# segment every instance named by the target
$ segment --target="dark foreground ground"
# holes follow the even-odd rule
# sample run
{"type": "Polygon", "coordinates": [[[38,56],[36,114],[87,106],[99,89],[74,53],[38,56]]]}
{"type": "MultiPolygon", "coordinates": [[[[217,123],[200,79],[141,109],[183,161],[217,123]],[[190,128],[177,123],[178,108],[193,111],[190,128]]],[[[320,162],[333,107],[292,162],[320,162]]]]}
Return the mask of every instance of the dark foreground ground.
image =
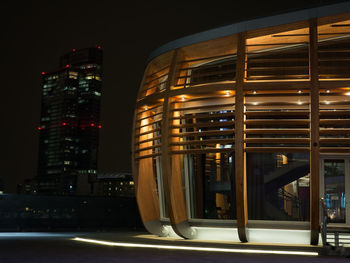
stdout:
{"type": "MultiPolygon", "coordinates": [[[[268,263],[279,262],[287,263],[292,262],[313,262],[317,263],[328,262],[332,263],[343,262],[350,262],[349,258],[317,256],[319,257],[307,256],[275,255],[249,254],[235,253],[213,252],[180,251],[178,250],[163,250],[152,248],[130,248],[114,247],[95,244],[83,243],[71,239],[75,237],[94,238],[94,239],[127,242],[124,233],[39,233],[31,232],[33,233],[0,233],[0,263],[26,263],[54,263],[58,262],[71,263],[77,263],[82,262],[87,263],[122,262],[145,262],[149,263],[156,262],[174,262],[179,263],[183,262],[187,263],[196,262],[218,262],[223,263],[228,262],[232,263],[239,262],[264,262],[268,263]]],[[[151,239],[147,241],[144,240],[138,241],[149,243],[162,243],[163,241],[155,241],[151,239]]],[[[177,241],[171,241],[170,243],[177,245],[177,241]]],[[[196,246],[202,246],[198,242],[196,246]]]]}

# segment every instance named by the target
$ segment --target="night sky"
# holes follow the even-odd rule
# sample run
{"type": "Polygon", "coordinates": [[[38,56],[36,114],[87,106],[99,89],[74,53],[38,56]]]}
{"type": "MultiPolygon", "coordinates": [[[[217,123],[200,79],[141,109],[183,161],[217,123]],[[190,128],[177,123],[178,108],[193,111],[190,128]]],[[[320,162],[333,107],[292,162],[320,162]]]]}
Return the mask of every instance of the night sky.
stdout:
{"type": "Polygon", "coordinates": [[[5,47],[2,51],[2,71],[0,112],[1,120],[1,170],[0,175],[5,185],[5,192],[15,192],[17,183],[22,183],[25,178],[32,178],[36,175],[38,148],[38,127],[40,118],[41,82],[41,72],[55,70],[58,66],[60,56],[72,50],[101,44],[104,51],[104,69],[101,116],[102,128],[100,132],[99,172],[114,172],[131,171],[131,132],[133,111],[135,104],[137,91],[139,87],[147,58],[151,51],[165,43],[187,35],[244,20],[312,7],[322,3],[333,3],[342,1],[228,1],[135,1],[75,0],[35,1],[6,1],[1,4],[2,16],[2,44],[5,43],[5,47]]]}

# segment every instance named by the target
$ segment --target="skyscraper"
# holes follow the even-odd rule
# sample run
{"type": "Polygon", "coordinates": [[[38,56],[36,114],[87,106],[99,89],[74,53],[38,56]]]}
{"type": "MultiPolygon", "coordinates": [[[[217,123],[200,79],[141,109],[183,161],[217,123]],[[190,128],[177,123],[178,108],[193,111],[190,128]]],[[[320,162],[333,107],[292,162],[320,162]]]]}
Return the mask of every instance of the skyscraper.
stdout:
{"type": "Polygon", "coordinates": [[[51,72],[42,72],[42,88],[41,117],[38,129],[40,133],[39,140],[39,154],[37,179],[38,183],[38,192],[44,194],[75,194],[77,185],[77,176],[87,176],[97,174],[99,136],[100,122],[100,105],[102,82],[102,65],[103,53],[101,46],[76,50],[74,48],[70,53],[63,55],[60,59],[59,69],[51,72]]]}

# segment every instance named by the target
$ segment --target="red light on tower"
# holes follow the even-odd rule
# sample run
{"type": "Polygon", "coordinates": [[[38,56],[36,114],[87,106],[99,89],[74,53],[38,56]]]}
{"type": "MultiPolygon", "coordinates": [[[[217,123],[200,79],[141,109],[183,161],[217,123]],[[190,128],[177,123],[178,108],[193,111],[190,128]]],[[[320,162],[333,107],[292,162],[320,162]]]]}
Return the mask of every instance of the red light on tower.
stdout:
{"type": "Polygon", "coordinates": [[[76,51],[75,47],[73,50],[72,48],[72,52],[76,52],[76,51]]]}
{"type": "Polygon", "coordinates": [[[90,126],[93,127],[96,125],[94,123],[90,123],[90,126]]]}
{"type": "Polygon", "coordinates": [[[66,122],[62,122],[62,126],[66,126],[68,124],[66,122]]]}
{"type": "Polygon", "coordinates": [[[65,64],[65,68],[67,68],[71,66],[67,64],[66,66],[65,64]]]}
{"type": "Polygon", "coordinates": [[[98,49],[102,49],[102,48],[99,44],[97,47],[98,49]]]}
{"type": "Polygon", "coordinates": [[[102,125],[98,125],[98,128],[101,129],[102,127],[102,125]]]}
{"type": "Polygon", "coordinates": [[[47,73],[43,71],[43,72],[40,73],[43,75],[45,75],[47,73]]]}
{"type": "Polygon", "coordinates": [[[38,126],[37,128],[39,131],[43,129],[41,126],[38,126]]]}

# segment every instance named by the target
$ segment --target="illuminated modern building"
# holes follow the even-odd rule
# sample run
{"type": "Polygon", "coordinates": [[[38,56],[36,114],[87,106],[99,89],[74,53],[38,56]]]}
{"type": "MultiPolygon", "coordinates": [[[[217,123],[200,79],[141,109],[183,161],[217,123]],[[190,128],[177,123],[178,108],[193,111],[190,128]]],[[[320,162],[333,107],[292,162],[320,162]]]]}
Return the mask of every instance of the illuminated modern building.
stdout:
{"type": "Polygon", "coordinates": [[[102,48],[97,47],[75,50],[61,57],[59,69],[53,72],[42,72],[42,97],[40,125],[38,129],[40,133],[39,145],[38,184],[38,193],[45,194],[75,194],[77,175],[92,175],[97,173],[97,163],[100,121],[100,107],[102,75],[102,48]]]}
{"type": "Polygon", "coordinates": [[[150,233],[164,236],[176,233],[180,237],[256,242],[303,243],[319,244],[320,198],[324,196],[331,222],[335,226],[350,226],[350,3],[346,2],[237,23],[182,38],[169,43],[154,51],[150,56],[140,88],[135,109],[132,147],[133,173],[138,204],[143,223],[150,233]]]}

